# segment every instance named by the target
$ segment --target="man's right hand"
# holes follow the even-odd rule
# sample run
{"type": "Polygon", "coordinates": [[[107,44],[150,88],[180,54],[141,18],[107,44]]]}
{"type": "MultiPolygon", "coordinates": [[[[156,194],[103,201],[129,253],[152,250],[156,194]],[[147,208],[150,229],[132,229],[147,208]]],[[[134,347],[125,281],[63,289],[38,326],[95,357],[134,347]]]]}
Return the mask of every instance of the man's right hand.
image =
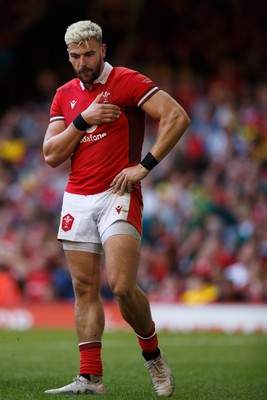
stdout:
{"type": "Polygon", "coordinates": [[[102,91],[95,99],[90,105],[90,106],[81,113],[82,117],[85,119],[89,126],[90,125],[98,125],[106,123],[112,122],[120,117],[121,113],[122,113],[119,106],[107,103],[99,103],[100,100],[102,96],[103,92],[102,91]]]}

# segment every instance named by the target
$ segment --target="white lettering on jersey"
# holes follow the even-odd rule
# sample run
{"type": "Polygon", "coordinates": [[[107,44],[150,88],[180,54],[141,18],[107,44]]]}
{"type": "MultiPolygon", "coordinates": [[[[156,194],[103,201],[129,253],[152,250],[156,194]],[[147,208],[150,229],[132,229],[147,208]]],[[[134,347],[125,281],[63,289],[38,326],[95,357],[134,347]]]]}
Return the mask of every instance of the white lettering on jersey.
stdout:
{"type": "Polygon", "coordinates": [[[93,135],[91,134],[87,136],[88,135],[84,135],[82,139],[81,138],[80,143],[84,143],[94,141],[98,141],[102,139],[106,136],[106,133],[102,133],[104,134],[99,134],[93,135]]]}

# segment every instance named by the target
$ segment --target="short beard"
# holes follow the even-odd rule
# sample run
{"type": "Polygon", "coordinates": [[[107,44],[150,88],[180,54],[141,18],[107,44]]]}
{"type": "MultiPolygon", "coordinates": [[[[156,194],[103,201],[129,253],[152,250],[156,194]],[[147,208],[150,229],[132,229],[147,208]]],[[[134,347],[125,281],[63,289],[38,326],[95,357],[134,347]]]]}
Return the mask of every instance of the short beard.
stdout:
{"type": "Polygon", "coordinates": [[[76,75],[81,81],[84,84],[91,84],[100,76],[102,65],[102,60],[100,59],[95,69],[84,67],[79,71],[74,70],[76,75]],[[83,75],[84,72],[90,72],[90,74],[88,77],[84,78],[83,75]]]}

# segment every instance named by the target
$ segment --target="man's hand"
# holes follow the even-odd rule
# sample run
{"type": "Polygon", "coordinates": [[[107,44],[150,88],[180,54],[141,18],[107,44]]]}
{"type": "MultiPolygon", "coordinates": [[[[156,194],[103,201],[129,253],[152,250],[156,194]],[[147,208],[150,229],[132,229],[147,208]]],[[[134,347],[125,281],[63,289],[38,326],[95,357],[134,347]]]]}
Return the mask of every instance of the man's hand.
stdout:
{"type": "Polygon", "coordinates": [[[123,195],[126,192],[130,193],[132,191],[132,187],[135,182],[138,182],[145,178],[148,175],[149,171],[140,164],[137,165],[123,169],[120,173],[118,173],[110,185],[113,189],[113,193],[119,193],[119,195],[123,195]]]}
{"type": "Polygon", "coordinates": [[[102,93],[100,93],[90,105],[87,109],[84,110],[81,114],[85,121],[90,125],[98,125],[106,123],[112,122],[120,117],[121,113],[120,107],[119,106],[107,103],[99,103],[100,99],[101,99],[102,93]]]}

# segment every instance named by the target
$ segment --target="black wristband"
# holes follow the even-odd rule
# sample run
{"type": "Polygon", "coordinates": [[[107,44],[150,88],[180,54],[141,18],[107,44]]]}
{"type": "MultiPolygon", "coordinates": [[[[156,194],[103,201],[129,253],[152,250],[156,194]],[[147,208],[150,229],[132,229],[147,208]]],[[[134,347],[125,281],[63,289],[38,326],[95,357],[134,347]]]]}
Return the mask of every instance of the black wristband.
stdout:
{"type": "Polygon", "coordinates": [[[88,127],[89,126],[80,113],[73,121],[73,126],[74,124],[75,128],[81,131],[86,131],[86,130],[88,127]]]}
{"type": "Polygon", "coordinates": [[[149,152],[148,152],[146,156],[144,158],[140,163],[143,167],[150,171],[151,170],[159,163],[153,155],[149,152]]]}

